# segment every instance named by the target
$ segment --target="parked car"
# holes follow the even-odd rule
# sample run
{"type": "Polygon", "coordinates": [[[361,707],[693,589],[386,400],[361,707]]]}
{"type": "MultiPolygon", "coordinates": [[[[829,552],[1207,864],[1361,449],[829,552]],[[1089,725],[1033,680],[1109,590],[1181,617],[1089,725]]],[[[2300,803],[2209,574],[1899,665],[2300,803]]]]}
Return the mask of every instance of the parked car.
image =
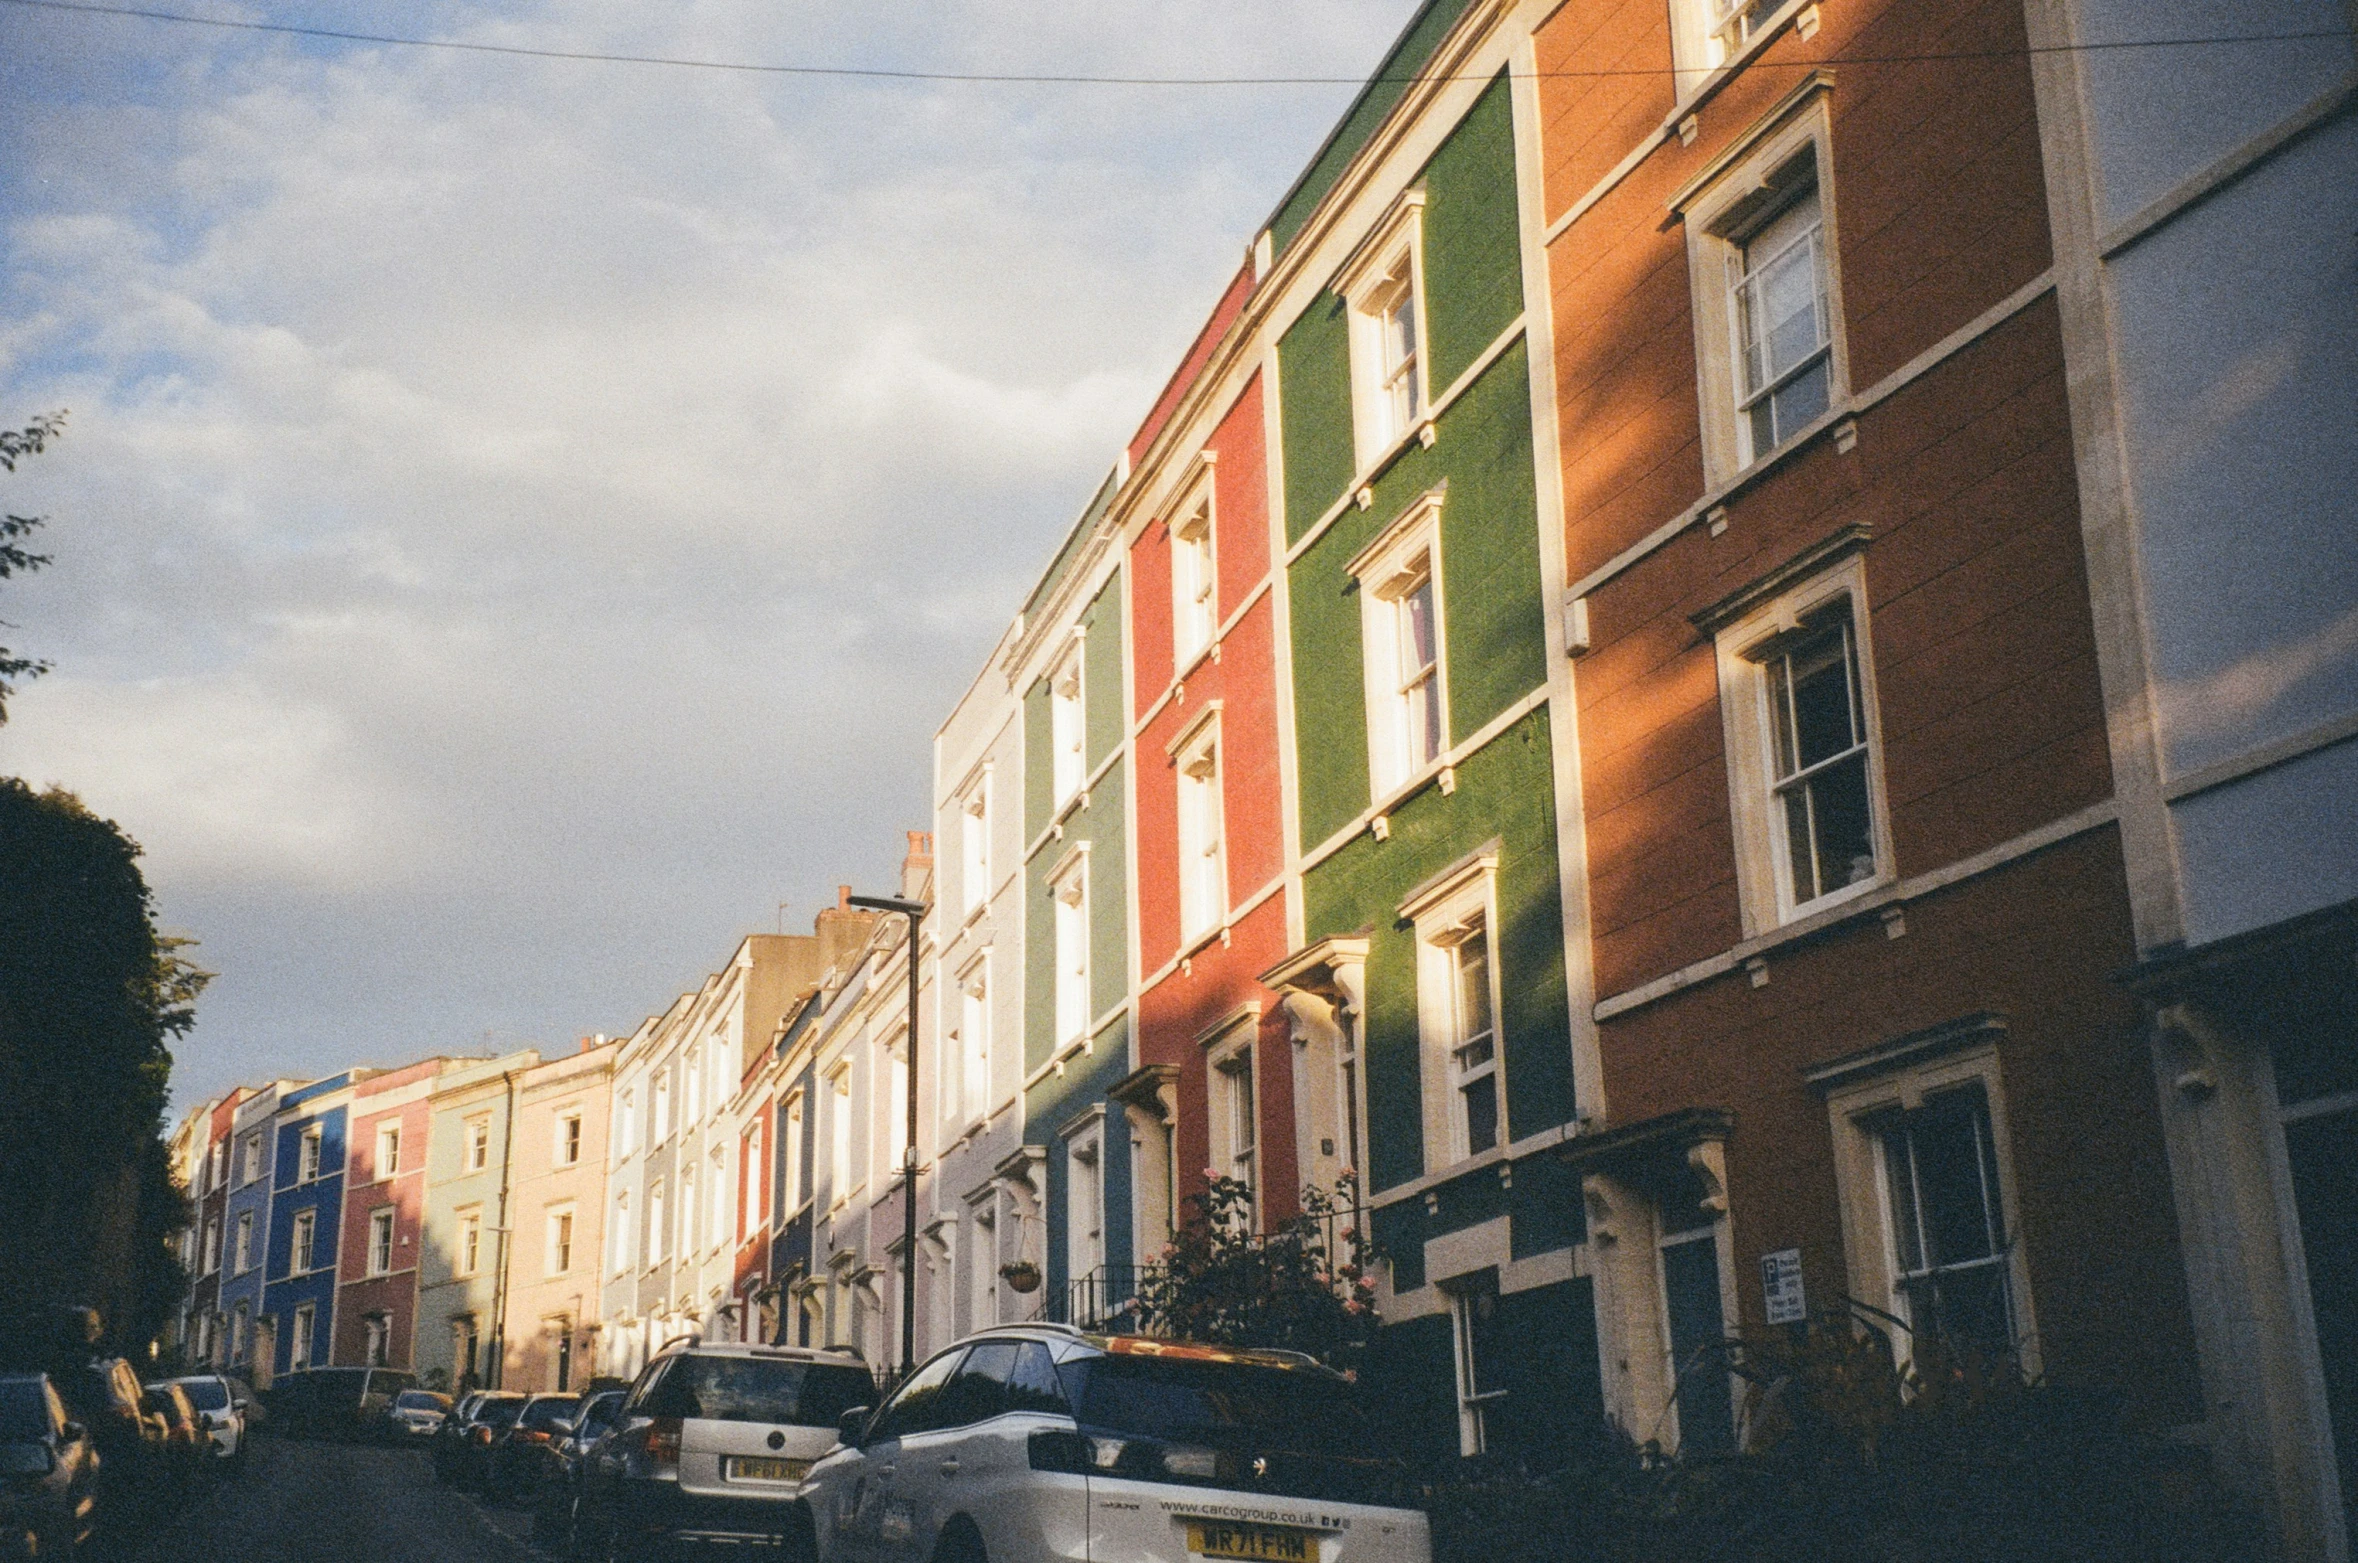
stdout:
{"type": "Polygon", "coordinates": [[[690,1343],[667,1348],[644,1368],[623,1406],[621,1424],[588,1454],[582,1480],[579,1527],[601,1558],[664,1554],[682,1544],[781,1545],[794,1530],[793,1502],[811,1465],[833,1445],[844,1410],[874,1399],[874,1382],[864,1364],[835,1352],[748,1344],[690,1343]]]}
{"type": "Polygon", "coordinates": [[[562,1556],[573,1556],[580,1546],[577,1522],[580,1479],[587,1453],[616,1426],[628,1391],[610,1388],[584,1398],[570,1426],[551,1441],[532,1500],[532,1544],[562,1556]]]}
{"type": "Polygon", "coordinates": [[[212,1443],[186,1391],[169,1381],[145,1385],[142,1392],[143,1410],[165,1423],[164,1473],[175,1488],[184,1493],[210,1473],[212,1443]]]}
{"type": "Polygon", "coordinates": [[[462,1393],[431,1439],[430,1448],[434,1480],[439,1484],[448,1484],[455,1479],[460,1451],[474,1411],[489,1392],[474,1390],[462,1393]]]}
{"type": "Polygon", "coordinates": [[[513,1423],[495,1437],[488,1454],[484,1488],[488,1495],[512,1499],[526,1499],[541,1478],[554,1441],[570,1429],[580,1407],[580,1395],[544,1393],[529,1396],[513,1423]]]}
{"type": "Polygon", "coordinates": [[[382,1441],[407,1446],[414,1446],[432,1438],[443,1425],[452,1408],[450,1397],[431,1390],[411,1388],[401,1391],[392,1398],[381,1415],[377,1434],[382,1441]]]}
{"type": "Polygon", "coordinates": [[[0,1376],[0,1556],[44,1557],[72,1552],[88,1539],[96,1524],[99,1457],[88,1429],[72,1417],[47,1374],[31,1373],[0,1376]]]}
{"type": "Polygon", "coordinates": [[[414,1373],[388,1368],[327,1367],[310,1369],[281,1376],[265,1396],[276,1431],[285,1436],[353,1440],[371,1437],[387,1405],[401,1392],[417,1385],[414,1373]]]}
{"type": "Polygon", "coordinates": [[[253,1394],[239,1382],[219,1374],[201,1374],[166,1381],[184,1390],[211,1442],[217,1462],[232,1471],[243,1469],[246,1460],[248,1424],[253,1394]]]}
{"type": "Polygon", "coordinates": [[[1298,1354],[1233,1350],[1135,1337],[1093,1337],[1059,1326],[1018,1326],[988,1331],[928,1359],[877,1408],[844,1417],[841,1446],[811,1469],[796,1509],[812,1563],[974,1563],[1022,1557],[1114,1557],[1146,1563],[1228,1559],[1257,1563],[1428,1563],[1430,1536],[1404,1461],[1391,1455],[1386,1426],[1343,1377],[1298,1354]]]}
{"type": "Polygon", "coordinates": [[[528,1396],[514,1391],[487,1391],[477,1396],[452,1446],[447,1464],[438,1468],[438,1478],[466,1489],[481,1491],[486,1487],[491,1467],[491,1449],[500,1435],[513,1425],[528,1396]]]}
{"type": "Polygon", "coordinates": [[[170,1476],[166,1424],[144,1408],[140,1383],[127,1359],[99,1358],[51,1378],[70,1415],[87,1429],[99,1459],[99,1523],[113,1530],[128,1526],[159,1501],[170,1476]]]}

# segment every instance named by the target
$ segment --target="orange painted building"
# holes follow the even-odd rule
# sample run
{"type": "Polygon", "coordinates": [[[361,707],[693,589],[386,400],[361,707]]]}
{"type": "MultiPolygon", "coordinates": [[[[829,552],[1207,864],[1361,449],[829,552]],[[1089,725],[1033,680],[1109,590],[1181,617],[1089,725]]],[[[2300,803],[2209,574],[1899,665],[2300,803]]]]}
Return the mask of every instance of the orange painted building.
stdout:
{"type": "Polygon", "coordinates": [[[2190,1325],[2155,1100],[2133,1004],[2114,979],[2135,957],[2098,673],[2023,8],[2012,0],[1902,0],[1719,7],[1631,1],[1558,10],[1537,33],[1567,591],[1586,833],[1601,1115],[1565,1151],[1582,1169],[1598,1285],[1610,1411],[1628,1428],[1702,1449],[1729,1445],[1742,1413],[1708,1343],[1856,1299],[1887,1315],[1903,1356],[1914,1333],[1940,1329],[2061,1381],[2105,1386],[2159,1426],[2200,1415],[2190,1325]]]}

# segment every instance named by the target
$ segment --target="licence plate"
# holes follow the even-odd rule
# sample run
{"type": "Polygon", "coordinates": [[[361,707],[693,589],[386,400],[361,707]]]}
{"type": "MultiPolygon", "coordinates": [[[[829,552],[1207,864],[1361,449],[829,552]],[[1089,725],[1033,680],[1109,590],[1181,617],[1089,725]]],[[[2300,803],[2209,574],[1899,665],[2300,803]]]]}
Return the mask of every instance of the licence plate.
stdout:
{"type": "Polygon", "coordinates": [[[809,1460],[775,1458],[729,1457],[726,1462],[724,1475],[727,1480],[800,1481],[806,1474],[811,1464],[809,1460]]]}
{"type": "Polygon", "coordinates": [[[1188,1551],[1209,1559],[1241,1560],[1245,1563],[1314,1563],[1318,1555],[1314,1534],[1310,1531],[1265,1525],[1192,1522],[1187,1527],[1188,1551]]]}

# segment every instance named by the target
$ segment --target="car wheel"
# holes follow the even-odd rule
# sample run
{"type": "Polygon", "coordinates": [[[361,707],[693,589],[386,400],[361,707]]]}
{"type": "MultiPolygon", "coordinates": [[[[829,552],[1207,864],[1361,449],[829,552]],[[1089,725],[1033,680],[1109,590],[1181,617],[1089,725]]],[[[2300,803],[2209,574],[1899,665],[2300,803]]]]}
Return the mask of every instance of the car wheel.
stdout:
{"type": "Polygon", "coordinates": [[[945,1526],[934,1550],[933,1563],[988,1563],[987,1549],[972,1521],[959,1515],[945,1526]]]}

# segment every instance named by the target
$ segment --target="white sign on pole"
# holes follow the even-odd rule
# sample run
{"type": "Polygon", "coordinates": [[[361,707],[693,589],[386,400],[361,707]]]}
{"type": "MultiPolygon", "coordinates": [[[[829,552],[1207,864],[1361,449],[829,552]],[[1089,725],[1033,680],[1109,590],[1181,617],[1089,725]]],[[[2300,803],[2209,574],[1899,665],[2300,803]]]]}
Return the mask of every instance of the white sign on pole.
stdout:
{"type": "Polygon", "coordinates": [[[1805,1322],[1807,1315],[1800,1250],[1793,1248],[1764,1254],[1761,1260],[1766,1307],[1767,1322],[1772,1326],[1805,1322]]]}

